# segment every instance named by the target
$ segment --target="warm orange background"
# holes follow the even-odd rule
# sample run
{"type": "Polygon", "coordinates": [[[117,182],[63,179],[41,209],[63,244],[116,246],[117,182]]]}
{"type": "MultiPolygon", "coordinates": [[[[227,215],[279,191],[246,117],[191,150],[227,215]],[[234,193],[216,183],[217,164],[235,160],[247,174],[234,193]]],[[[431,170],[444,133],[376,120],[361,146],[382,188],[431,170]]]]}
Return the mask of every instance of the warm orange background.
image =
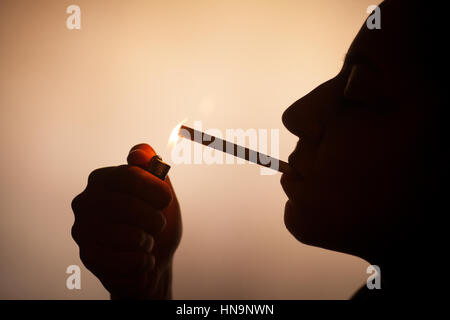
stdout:
{"type": "MultiPolygon", "coordinates": [[[[93,168],[124,163],[130,146],[140,142],[149,142],[166,160],[170,160],[167,139],[172,128],[182,119],[203,120],[204,128],[280,128],[280,156],[286,160],[297,139],[281,126],[281,113],[291,103],[338,72],[347,48],[367,16],[366,7],[374,2],[369,0],[299,1],[230,0],[186,1],[60,0],[46,1],[0,0],[0,171],[1,175],[0,194],[0,298],[102,299],[109,297],[97,279],[82,267],[82,290],[68,291],[65,286],[66,266],[80,263],[77,247],[69,235],[73,217],[70,207],[71,199],[84,188],[88,174],[93,168]],[[80,5],[82,30],[66,29],[66,7],[72,4],[80,5]]],[[[366,262],[358,258],[299,244],[286,230],[283,223],[283,209],[286,198],[279,184],[280,175],[260,176],[258,166],[246,165],[181,165],[172,167],[170,175],[182,206],[184,233],[175,261],[174,298],[290,299],[347,298],[366,280],[366,262]]]]}

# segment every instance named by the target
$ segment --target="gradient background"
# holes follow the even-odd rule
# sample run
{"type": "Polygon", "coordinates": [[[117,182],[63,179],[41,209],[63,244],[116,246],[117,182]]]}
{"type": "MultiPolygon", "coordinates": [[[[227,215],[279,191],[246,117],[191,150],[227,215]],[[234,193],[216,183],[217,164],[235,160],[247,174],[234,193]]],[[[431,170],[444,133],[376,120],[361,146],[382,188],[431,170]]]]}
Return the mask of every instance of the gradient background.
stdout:
{"type": "MultiPolygon", "coordinates": [[[[98,280],[82,266],[82,290],[68,290],[65,285],[67,265],[81,264],[77,248],[70,235],[73,216],[70,206],[71,199],[84,189],[89,172],[98,167],[123,164],[131,145],[147,141],[168,161],[170,157],[167,141],[171,129],[184,118],[203,121],[204,128],[257,128],[280,128],[280,157],[286,159],[298,140],[283,128],[281,118],[282,111],[296,100],[338,72],[349,45],[367,16],[366,8],[374,2],[349,0],[283,1],[246,0],[170,1],[57,0],[47,1],[0,0],[0,143],[2,154],[0,161],[0,299],[101,299],[109,297],[98,280]],[[71,3],[81,6],[81,30],[68,30],[66,9],[71,3]]],[[[283,226],[283,209],[286,198],[279,184],[280,175],[261,176],[257,165],[180,165],[172,167],[170,175],[181,204],[184,227],[183,239],[175,257],[174,299],[304,299],[329,298],[346,299],[365,282],[367,262],[355,257],[303,245],[295,240],[283,226]]]]}

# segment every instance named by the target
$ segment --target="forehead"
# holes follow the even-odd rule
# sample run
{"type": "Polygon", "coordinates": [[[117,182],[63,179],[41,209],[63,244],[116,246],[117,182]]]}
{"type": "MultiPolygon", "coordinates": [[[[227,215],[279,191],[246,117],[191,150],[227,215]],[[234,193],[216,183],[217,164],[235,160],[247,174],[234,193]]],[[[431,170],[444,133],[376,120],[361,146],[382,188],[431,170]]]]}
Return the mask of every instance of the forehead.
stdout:
{"type": "Polygon", "coordinates": [[[370,62],[378,68],[387,72],[395,72],[401,70],[408,70],[411,63],[414,59],[414,43],[413,38],[415,21],[411,18],[410,13],[405,9],[403,1],[389,1],[381,3],[380,7],[381,29],[369,29],[365,21],[350,47],[347,54],[348,57],[359,57],[370,62]]]}

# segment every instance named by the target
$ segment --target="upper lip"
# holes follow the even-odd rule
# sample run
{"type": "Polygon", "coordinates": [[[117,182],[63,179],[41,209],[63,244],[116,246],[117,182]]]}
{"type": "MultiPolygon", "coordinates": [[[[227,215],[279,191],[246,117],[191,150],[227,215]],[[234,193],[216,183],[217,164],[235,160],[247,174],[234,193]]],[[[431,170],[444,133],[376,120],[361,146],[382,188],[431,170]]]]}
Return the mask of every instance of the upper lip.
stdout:
{"type": "Polygon", "coordinates": [[[297,159],[300,147],[300,139],[297,143],[295,148],[291,154],[289,155],[288,160],[289,165],[295,170],[297,171],[295,166],[296,164],[296,159],[297,159]]]}
{"type": "Polygon", "coordinates": [[[288,162],[291,167],[294,167],[298,153],[300,150],[300,139],[299,139],[293,151],[289,156],[288,158],[288,162]]]}
{"type": "Polygon", "coordinates": [[[296,153],[295,151],[291,153],[288,158],[288,162],[291,167],[295,167],[294,166],[295,161],[296,153]]]}

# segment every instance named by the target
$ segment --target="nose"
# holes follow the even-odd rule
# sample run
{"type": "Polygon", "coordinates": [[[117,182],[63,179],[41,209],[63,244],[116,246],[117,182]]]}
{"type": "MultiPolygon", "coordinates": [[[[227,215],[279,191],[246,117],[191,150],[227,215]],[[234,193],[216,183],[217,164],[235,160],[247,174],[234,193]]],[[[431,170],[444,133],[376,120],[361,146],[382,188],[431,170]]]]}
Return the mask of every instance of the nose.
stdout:
{"type": "Polygon", "coordinates": [[[336,102],[339,96],[337,94],[336,87],[338,87],[335,79],[331,79],[316,88],[305,96],[298,100],[285,110],[282,116],[282,121],[285,127],[293,134],[303,139],[316,143],[320,143],[321,138],[322,138],[326,121],[332,114],[335,114],[336,106],[336,102]]]}
{"type": "Polygon", "coordinates": [[[292,104],[288,109],[286,109],[282,116],[282,121],[284,125],[290,132],[299,137],[313,142],[319,143],[322,136],[322,132],[323,130],[317,119],[311,114],[308,114],[308,117],[305,117],[305,112],[303,103],[302,103],[301,99],[292,104]]]}

